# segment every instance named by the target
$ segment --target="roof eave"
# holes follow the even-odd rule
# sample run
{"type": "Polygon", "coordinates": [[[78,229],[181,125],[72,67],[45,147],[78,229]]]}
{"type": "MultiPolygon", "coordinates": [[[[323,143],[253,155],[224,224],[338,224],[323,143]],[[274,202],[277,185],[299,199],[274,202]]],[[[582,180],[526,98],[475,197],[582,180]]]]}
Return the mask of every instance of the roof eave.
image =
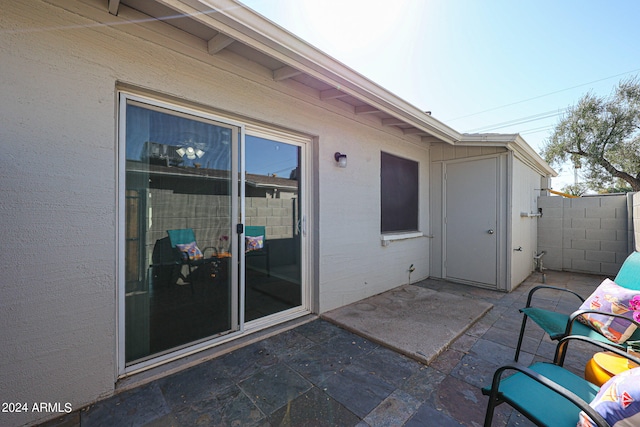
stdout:
{"type": "Polygon", "coordinates": [[[455,144],[461,137],[460,133],[397,96],[264,17],[234,0],[156,0],[224,34],[280,61],[384,112],[401,119],[410,125],[449,144],[455,144]],[[210,13],[213,8],[217,13],[210,13]]]}
{"type": "Polygon", "coordinates": [[[458,145],[471,146],[494,146],[503,147],[513,152],[532,167],[534,167],[540,173],[546,176],[555,177],[559,174],[543,159],[533,149],[519,134],[463,134],[461,139],[458,145]]]}

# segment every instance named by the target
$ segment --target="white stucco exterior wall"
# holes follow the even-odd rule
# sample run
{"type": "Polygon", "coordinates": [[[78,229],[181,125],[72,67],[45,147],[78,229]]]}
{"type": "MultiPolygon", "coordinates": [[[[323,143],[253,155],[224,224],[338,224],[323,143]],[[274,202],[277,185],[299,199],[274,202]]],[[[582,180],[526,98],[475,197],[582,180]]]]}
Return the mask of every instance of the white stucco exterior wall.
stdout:
{"type": "MultiPolygon", "coordinates": [[[[312,242],[316,297],[314,303],[320,313],[408,282],[408,267],[414,263],[413,282],[429,276],[429,240],[425,237],[392,242],[384,248],[380,241],[380,151],[418,160],[420,171],[420,227],[428,232],[429,150],[419,139],[381,125],[379,120],[356,115],[338,101],[321,101],[314,91],[291,82],[274,82],[270,71],[245,62],[228,52],[210,56],[199,40],[158,22],[105,26],[100,21],[122,22],[107,13],[105,1],[30,1],[5,3],[0,18],[0,95],[1,139],[0,208],[3,220],[2,237],[7,246],[0,256],[3,275],[0,302],[0,338],[5,344],[0,352],[0,387],[6,400],[33,402],[70,402],[74,410],[114,392],[117,375],[117,263],[117,83],[161,94],[172,101],[231,116],[237,120],[252,120],[309,135],[314,167],[309,176],[316,191],[311,194],[313,217],[309,235],[320,237],[312,242]],[[346,169],[335,168],[333,152],[346,152],[350,163],[346,169]]],[[[53,417],[57,414],[28,414],[2,416],[1,424],[15,425],[53,417]]]]}
{"type": "Polygon", "coordinates": [[[538,214],[537,200],[540,193],[542,176],[519,159],[514,156],[512,169],[511,222],[511,268],[510,277],[511,289],[515,288],[529,276],[534,269],[534,259],[537,249],[537,223],[540,218],[533,216],[523,216],[523,214],[538,214]]]}
{"type": "MultiPolygon", "coordinates": [[[[115,364],[115,219],[114,84],[108,70],[93,63],[91,41],[82,41],[81,33],[90,33],[96,30],[64,30],[72,22],[61,18],[68,14],[46,5],[30,2],[11,2],[4,5],[0,20],[2,31],[0,46],[1,139],[3,147],[1,181],[2,241],[15,249],[2,251],[0,263],[3,274],[0,301],[0,340],[5,343],[0,351],[0,387],[4,401],[33,403],[38,402],[68,402],[76,407],[113,391],[115,364]],[[50,32],[40,28],[60,28],[50,32]]],[[[29,412],[25,414],[2,414],[0,424],[17,425],[52,415],[29,412]]]]}
{"type": "Polygon", "coordinates": [[[429,225],[428,192],[429,166],[427,149],[409,144],[389,143],[389,138],[374,131],[363,141],[340,141],[334,151],[347,152],[349,164],[346,169],[337,168],[332,158],[333,151],[321,155],[320,180],[321,207],[320,228],[320,288],[321,292],[320,311],[326,311],[387,290],[391,284],[397,286],[409,282],[409,268],[412,263],[416,269],[411,276],[411,280],[415,281],[429,276],[429,239],[425,237],[391,241],[387,247],[382,246],[380,228],[380,151],[419,161],[419,177],[420,199],[419,228],[424,234],[428,234],[429,225]]]}

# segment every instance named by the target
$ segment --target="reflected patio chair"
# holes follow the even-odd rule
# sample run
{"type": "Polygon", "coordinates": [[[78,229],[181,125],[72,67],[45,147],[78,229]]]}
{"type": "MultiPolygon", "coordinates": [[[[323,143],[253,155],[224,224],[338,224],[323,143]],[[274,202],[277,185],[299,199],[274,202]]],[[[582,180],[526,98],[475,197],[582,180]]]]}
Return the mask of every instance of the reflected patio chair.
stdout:
{"type": "Polygon", "coordinates": [[[217,271],[220,262],[216,256],[206,257],[204,255],[208,249],[216,249],[212,247],[206,247],[201,251],[197,245],[194,231],[190,228],[185,229],[179,229],[167,230],[167,232],[174,255],[177,268],[177,272],[174,276],[176,283],[182,276],[181,269],[182,265],[187,265],[189,270],[189,276],[182,278],[190,284],[192,293],[194,292],[193,281],[193,273],[195,268],[205,265],[210,265],[213,269],[213,276],[217,271]]]}
{"type": "Polygon", "coordinates": [[[267,241],[266,230],[266,226],[245,226],[245,254],[246,258],[261,256],[261,257],[265,257],[267,276],[270,276],[270,260],[269,245],[267,241]]]}

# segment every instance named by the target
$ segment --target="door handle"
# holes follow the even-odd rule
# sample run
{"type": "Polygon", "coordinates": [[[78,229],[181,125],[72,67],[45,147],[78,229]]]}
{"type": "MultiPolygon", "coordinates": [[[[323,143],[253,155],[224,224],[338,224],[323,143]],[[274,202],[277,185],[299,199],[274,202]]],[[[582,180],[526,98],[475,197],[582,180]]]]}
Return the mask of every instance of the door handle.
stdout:
{"type": "Polygon", "coordinates": [[[488,232],[488,234],[494,234],[494,230],[492,229],[490,229],[486,232],[488,232]]]}
{"type": "Polygon", "coordinates": [[[296,229],[297,233],[306,236],[306,217],[302,217],[296,221],[296,229]]]}

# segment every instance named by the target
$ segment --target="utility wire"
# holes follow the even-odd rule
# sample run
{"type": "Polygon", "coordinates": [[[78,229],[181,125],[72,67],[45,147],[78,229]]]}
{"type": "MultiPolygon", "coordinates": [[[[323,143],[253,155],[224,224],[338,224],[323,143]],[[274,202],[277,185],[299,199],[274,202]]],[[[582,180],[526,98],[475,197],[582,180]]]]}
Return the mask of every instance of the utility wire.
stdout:
{"type": "Polygon", "coordinates": [[[469,130],[468,133],[481,132],[489,130],[500,129],[506,127],[530,122],[549,118],[557,116],[562,114],[568,110],[566,108],[562,110],[554,110],[529,116],[495,124],[485,126],[469,130]]]}
{"type": "Polygon", "coordinates": [[[478,112],[470,114],[447,120],[443,120],[446,122],[450,122],[470,117],[492,111],[523,103],[548,96],[585,86],[595,83],[614,78],[633,73],[640,71],[640,68],[638,68],[633,70],[600,79],[578,85],[537,96],[523,100],[495,107],[478,112]]]}
{"type": "Polygon", "coordinates": [[[551,125],[549,126],[544,126],[530,129],[519,132],[521,135],[525,135],[537,133],[550,130],[554,128],[555,126],[556,125],[551,125]]]}
{"type": "MultiPolygon", "coordinates": [[[[469,130],[465,133],[482,133],[517,125],[559,116],[567,112],[571,107],[567,107],[556,111],[550,111],[520,118],[514,119],[512,120],[469,130]]],[[[611,95],[603,98],[604,101],[609,101],[613,99],[615,95],[611,95]]],[[[552,129],[555,125],[549,125],[544,128],[552,129]]],[[[521,131],[517,133],[523,134],[528,131],[521,131]]]]}

